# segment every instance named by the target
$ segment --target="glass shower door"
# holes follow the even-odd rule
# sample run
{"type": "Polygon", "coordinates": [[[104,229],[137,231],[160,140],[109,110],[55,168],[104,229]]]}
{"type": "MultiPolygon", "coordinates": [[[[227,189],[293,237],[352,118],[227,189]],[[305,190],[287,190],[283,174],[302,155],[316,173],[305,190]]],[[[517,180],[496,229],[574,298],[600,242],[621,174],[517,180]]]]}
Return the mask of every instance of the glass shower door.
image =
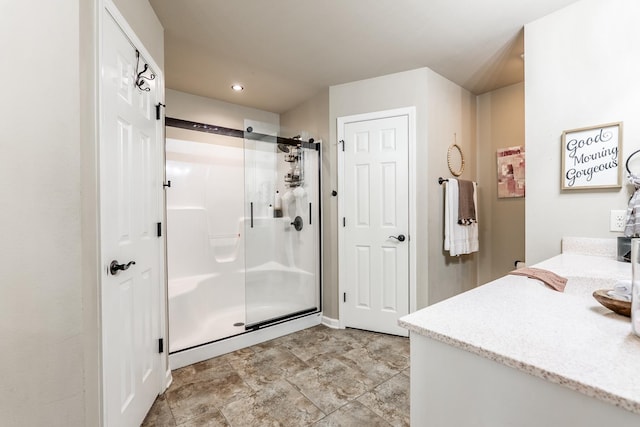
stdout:
{"type": "Polygon", "coordinates": [[[317,152],[278,138],[272,126],[247,121],[244,142],[245,174],[245,291],[246,329],[252,329],[287,318],[319,310],[318,255],[319,220],[313,221],[319,206],[315,201],[317,197],[317,152]],[[316,165],[308,180],[300,177],[307,170],[312,169],[310,158],[315,158],[316,165]],[[313,155],[306,155],[308,150],[313,155]]]}

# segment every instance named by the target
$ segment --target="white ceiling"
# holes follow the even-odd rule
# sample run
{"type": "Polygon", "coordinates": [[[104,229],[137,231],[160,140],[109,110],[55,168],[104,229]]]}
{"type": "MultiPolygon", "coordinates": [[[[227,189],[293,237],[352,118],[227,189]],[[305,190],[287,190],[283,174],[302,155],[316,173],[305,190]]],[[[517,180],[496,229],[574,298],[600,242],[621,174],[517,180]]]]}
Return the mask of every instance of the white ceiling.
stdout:
{"type": "Polygon", "coordinates": [[[426,66],[476,94],[523,81],[523,26],[577,0],[251,0],[149,0],[165,30],[165,75],[167,87],[178,90],[277,113],[285,112],[329,86],[426,66]],[[243,83],[245,90],[240,93],[231,92],[230,85],[235,82],[243,83]]]}

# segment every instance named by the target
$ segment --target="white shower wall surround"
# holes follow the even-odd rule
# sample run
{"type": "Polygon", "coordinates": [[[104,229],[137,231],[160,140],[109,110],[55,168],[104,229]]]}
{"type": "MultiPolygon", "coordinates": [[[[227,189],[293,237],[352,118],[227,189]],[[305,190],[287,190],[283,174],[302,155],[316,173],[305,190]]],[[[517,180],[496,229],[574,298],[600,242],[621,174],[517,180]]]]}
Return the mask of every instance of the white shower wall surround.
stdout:
{"type": "Polygon", "coordinates": [[[208,144],[180,140],[166,139],[166,174],[172,185],[167,192],[167,238],[170,353],[179,350],[225,337],[234,333],[243,332],[244,328],[232,327],[235,322],[244,323],[245,308],[244,304],[245,296],[243,271],[244,265],[244,246],[242,240],[244,217],[243,185],[244,181],[243,152],[241,148],[208,144]],[[233,186],[223,183],[237,183],[238,188],[234,190],[233,186]]]}
{"type": "Polygon", "coordinates": [[[317,194],[316,179],[312,179],[297,195],[284,203],[288,212],[304,218],[304,228],[298,232],[291,224],[293,216],[274,218],[268,205],[274,203],[276,189],[282,194],[295,189],[285,188],[281,178],[281,161],[274,144],[247,144],[249,149],[245,151],[240,138],[237,146],[209,144],[168,138],[166,147],[167,163],[167,178],[172,183],[167,192],[167,222],[170,352],[180,351],[246,332],[244,326],[319,306],[318,255],[318,229],[309,225],[309,203],[317,194]],[[253,220],[251,225],[249,200],[253,200],[253,220]]]}

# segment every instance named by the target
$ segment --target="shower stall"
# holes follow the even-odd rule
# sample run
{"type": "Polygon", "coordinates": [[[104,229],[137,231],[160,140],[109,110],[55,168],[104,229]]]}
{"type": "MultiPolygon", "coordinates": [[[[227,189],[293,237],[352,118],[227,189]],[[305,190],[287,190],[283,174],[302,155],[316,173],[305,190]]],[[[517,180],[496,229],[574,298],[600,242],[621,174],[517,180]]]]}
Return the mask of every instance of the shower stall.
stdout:
{"type": "Polygon", "coordinates": [[[320,143],[300,137],[286,138],[279,136],[277,126],[245,120],[243,131],[166,117],[167,255],[170,362],[173,368],[207,358],[266,339],[273,338],[279,326],[283,334],[293,330],[284,324],[295,322],[309,326],[320,322],[321,302],[320,265],[320,143]],[[262,339],[250,337],[268,329],[262,339]]]}

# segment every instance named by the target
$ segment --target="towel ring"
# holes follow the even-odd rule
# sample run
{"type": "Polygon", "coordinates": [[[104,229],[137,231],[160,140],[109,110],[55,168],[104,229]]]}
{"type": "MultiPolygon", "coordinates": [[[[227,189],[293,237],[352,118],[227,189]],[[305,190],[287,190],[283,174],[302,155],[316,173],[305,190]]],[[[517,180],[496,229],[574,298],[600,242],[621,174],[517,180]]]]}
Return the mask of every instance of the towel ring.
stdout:
{"type": "Polygon", "coordinates": [[[448,147],[447,154],[447,164],[451,174],[457,177],[463,173],[465,164],[463,152],[460,146],[456,142],[448,147]],[[451,163],[451,154],[454,148],[457,150],[460,156],[460,168],[456,170],[453,169],[451,163]]]}
{"type": "Polygon", "coordinates": [[[626,161],[625,166],[625,167],[627,171],[630,175],[632,174],[629,168],[629,162],[632,157],[637,154],[640,153],[640,150],[636,150],[630,155],[629,156],[626,161]]]}

